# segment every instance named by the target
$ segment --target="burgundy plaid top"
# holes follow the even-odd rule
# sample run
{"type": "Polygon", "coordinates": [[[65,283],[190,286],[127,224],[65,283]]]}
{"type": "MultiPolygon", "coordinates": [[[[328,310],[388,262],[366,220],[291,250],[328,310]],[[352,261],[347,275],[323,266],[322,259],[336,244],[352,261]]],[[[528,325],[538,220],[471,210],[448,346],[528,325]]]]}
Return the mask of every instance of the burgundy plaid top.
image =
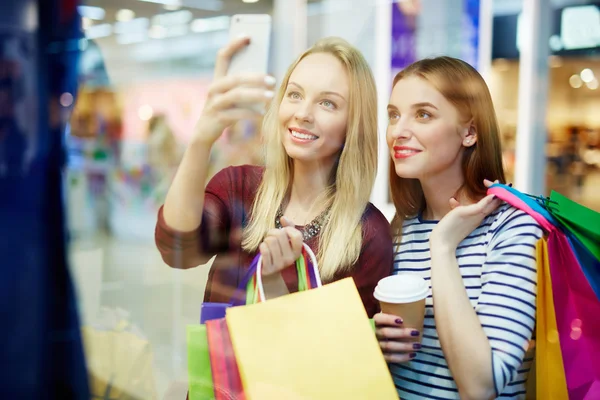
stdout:
{"type": "MultiPolygon", "coordinates": [[[[171,267],[185,269],[195,267],[203,263],[204,255],[210,256],[217,254],[209,275],[204,298],[205,302],[229,302],[255,255],[243,251],[241,247],[241,228],[247,224],[250,210],[263,173],[263,167],[245,165],[225,168],[215,175],[207,185],[201,226],[195,231],[181,232],[171,229],[164,220],[162,206],[159,211],[155,234],[156,244],[165,262],[171,267]]],[[[369,203],[363,215],[362,225],[363,241],[360,258],[351,270],[336,275],[333,281],[352,276],[370,318],[380,310],[372,294],[378,281],[392,273],[393,263],[393,247],[389,224],[387,220],[376,207],[369,203]]],[[[281,272],[290,293],[297,291],[298,281],[295,268],[287,268],[281,272]]],[[[306,242],[316,254],[318,250],[319,240],[318,236],[306,242]]]]}

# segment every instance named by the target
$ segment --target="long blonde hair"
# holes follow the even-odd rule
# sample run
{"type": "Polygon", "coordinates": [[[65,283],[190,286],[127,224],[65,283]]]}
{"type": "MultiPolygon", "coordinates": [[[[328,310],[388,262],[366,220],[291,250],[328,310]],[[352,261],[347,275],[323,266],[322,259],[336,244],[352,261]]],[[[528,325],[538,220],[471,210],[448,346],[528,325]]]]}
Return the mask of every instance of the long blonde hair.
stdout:
{"type": "MultiPolygon", "coordinates": [[[[393,82],[393,87],[401,80],[408,77],[419,77],[430,84],[455,106],[464,121],[472,120],[477,132],[477,140],[475,145],[464,149],[462,164],[462,170],[464,177],[464,184],[459,190],[471,199],[477,200],[485,196],[487,189],[483,183],[483,179],[505,181],[498,123],[491,96],[485,82],[479,73],[467,63],[455,58],[444,56],[417,61],[396,75],[393,82]]],[[[425,199],[419,180],[402,178],[397,175],[393,161],[390,164],[390,184],[391,196],[397,212],[391,224],[395,233],[400,234],[404,219],[415,216],[425,208],[425,199]]]]}
{"type": "Polygon", "coordinates": [[[330,280],[339,272],[350,269],[358,260],[362,245],[362,216],[367,206],[376,174],[377,160],[377,110],[376,87],[370,67],[360,52],[343,39],[331,37],[322,39],[304,53],[289,67],[277,94],[264,119],[262,130],[265,142],[265,171],[252,207],[249,223],[244,230],[242,246],[246,252],[255,252],[269,230],[273,228],[277,210],[288,194],[293,178],[293,161],[286,153],[281,140],[282,128],[278,119],[279,106],[285,94],[290,76],[298,64],[307,56],[317,53],[331,54],[343,64],[350,78],[349,113],[345,143],[331,177],[331,184],[317,200],[321,206],[330,207],[329,215],[321,230],[317,255],[321,276],[325,280],[330,280]]]}

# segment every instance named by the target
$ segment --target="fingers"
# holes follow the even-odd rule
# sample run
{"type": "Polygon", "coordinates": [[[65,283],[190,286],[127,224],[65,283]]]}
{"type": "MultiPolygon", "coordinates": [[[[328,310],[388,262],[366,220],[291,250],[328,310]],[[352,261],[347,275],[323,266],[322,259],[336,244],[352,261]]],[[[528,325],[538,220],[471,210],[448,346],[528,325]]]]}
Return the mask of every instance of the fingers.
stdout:
{"type": "Polygon", "coordinates": [[[244,86],[267,90],[273,90],[276,82],[275,78],[271,76],[259,74],[246,74],[242,75],[238,75],[226,76],[220,79],[215,80],[209,89],[208,94],[209,96],[213,96],[227,92],[237,87],[244,86]]]}
{"type": "Polygon", "coordinates": [[[291,246],[289,237],[285,229],[276,229],[270,232],[269,237],[276,241],[279,247],[280,251],[280,258],[276,264],[278,264],[274,266],[282,269],[294,263],[297,258],[291,246]]]}
{"type": "Polygon", "coordinates": [[[273,266],[273,262],[270,250],[266,242],[264,242],[260,244],[259,249],[261,255],[262,269],[262,274],[265,275],[269,275],[272,273],[273,269],[272,264],[273,266]]]}
{"type": "Polygon", "coordinates": [[[262,118],[264,114],[255,110],[249,109],[232,109],[221,112],[218,116],[220,123],[226,125],[230,125],[238,121],[243,120],[254,120],[262,118]]]}
{"type": "Polygon", "coordinates": [[[374,321],[376,326],[398,326],[402,324],[403,322],[402,318],[399,317],[394,315],[382,313],[378,313],[374,315],[374,321]]]}
{"type": "Polygon", "coordinates": [[[379,344],[381,349],[384,354],[403,353],[412,353],[421,349],[421,344],[413,341],[407,341],[387,340],[383,340],[379,342],[379,344]]]}
{"type": "Polygon", "coordinates": [[[488,195],[481,200],[477,204],[480,213],[487,216],[495,210],[502,204],[502,200],[498,199],[495,195],[488,195]]]}
{"type": "MultiPolygon", "coordinates": [[[[276,272],[281,269],[280,266],[282,262],[282,254],[280,246],[277,238],[269,233],[261,245],[262,246],[263,244],[266,249],[266,253],[268,253],[270,258],[268,264],[263,262],[263,275],[270,275],[276,272]]],[[[263,254],[262,250],[260,254],[263,254]]]]}
{"type": "Polygon", "coordinates": [[[449,202],[451,209],[453,209],[459,206],[460,206],[460,204],[455,198],[451,198],[449,201],[449,202]]]}
{"type": "Polygon", "coordinates": [[[233,108],[242,108],[252,110],[252,106],[259,104],[266,105],[274,96],[274,91],[253,88],[239,87],[231,90],[223,94],[216,96],[212,103],[212,109],[218,111],[222,111],[233,108]]]}
{"type": "Polygon", "coordinates": [[[421,335],[419,331],[414,329],[409,328],[397,327],[390,326],[388,327],[378,327],[375,332],[378,339],[383,340],[408,340],[412,341],[419,340],[421,335]]]}
{"type": "Polygon", "coordinates": [[[384,353],[384,359],[389,363],[404,363],[410,361],[414,358],[415,358],[417,354],[413,352],[412,353],[396,354],[388,354],[384,353]]]}
{"type": "Polygon", "coordinates": [[[269,231],[259,249],[263,258],[263,273],[267,275],[275,273],[293,264],[298,259],[301,254],[303,240],[302,235],[297,229],[289,227],[281,229],[274,229],[269,231]]]}
{"type": "Polygon", "coordinates": [[[489,188],[491,186],[494,184],[500,183],[499,180],[496,180],[493,182],[487,179],[484,179],[484,185],[489,188]]]}
{"type": "Polygon", "coordinates": [[[379,345],[386,361],[390,363],[401,363],[410,361],[416,356],[416,352],[422,348],[419,342],[421,335],[419,331],[412,329],[403,327],[401,318],[390,314],[379,313],[374,316],[374,320],[377,327],[375,334],[379,341],[379,345]]]}
{"type": "Polygon", "coordinates": [[[293,227],[295,226],[293,222],[286,217],[284,216],[283,215],[280,219],[281,225],[284,227],[293,227]]]}
{"type": "Polygon", "coordinates": [[[231,41],[231,42],[224,47],[219,50],[217,54],[217,58],[215,63],[214,78],[217,79],[222,77],[226,75],[232,56],[240,50],[245,47],[250,43],[250,37],[243,37],[231,41]]]}
{"type": "Polygon", "coordinates": [[[302,250],[303,242],[303,237],[301,232],[295,228],[293,224],[291,226],[287,226],[282,229],[286,234],[288,238],[289,243],[292,252],[293,258],[292,262],[299,258],[301,254],[302,250]]]}

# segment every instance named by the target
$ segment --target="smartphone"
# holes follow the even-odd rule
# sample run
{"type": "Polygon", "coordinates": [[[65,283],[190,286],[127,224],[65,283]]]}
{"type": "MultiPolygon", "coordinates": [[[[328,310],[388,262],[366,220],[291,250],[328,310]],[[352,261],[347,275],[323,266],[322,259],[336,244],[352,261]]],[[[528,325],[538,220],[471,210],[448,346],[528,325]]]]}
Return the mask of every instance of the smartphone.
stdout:
{"type": "Polygon", "coordinates": [[[228,69],[228,75],[244,73],[248,73],[267,74],[268,70],[272,20],[270,15],[266,14],[240,14],[231,16],[230,31],[230,38],[234,39],[242,35],[250,36],[250,44],[238,52],[233,56],[228,69]]]}

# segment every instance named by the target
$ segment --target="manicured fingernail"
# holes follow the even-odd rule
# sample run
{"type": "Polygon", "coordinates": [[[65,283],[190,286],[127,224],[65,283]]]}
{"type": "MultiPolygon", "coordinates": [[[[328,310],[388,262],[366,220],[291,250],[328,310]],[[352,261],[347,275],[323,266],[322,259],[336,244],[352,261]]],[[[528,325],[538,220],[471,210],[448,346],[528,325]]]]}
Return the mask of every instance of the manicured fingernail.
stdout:
{"type": "Polygon", "coordinates": [[[511,183],[509,183],[508,186],[511,187],[514,185],[511,183]]]}
{"type": "Polygon", "coordinates": [[[400,318],[399,318],[395,320],[395,323],[398,324],[402,324],[403,322],[404,321],[400,318]]]}
{"type": "Polygon", "coordinates": [[[274,96],[274,91],[265,91],[264,94],[265,97],[268,98],[273,98],[274,96]]]}
{"type": "Polygon", "coordinates": [[[272,86],[276,84],[276,78],[272,76],[266,76],[264,80],[266,84],[272,86]]]}
{"type": "Polygon", "coordinates": [[[420,332],[416,330],[414,330],[411,332],[411,336],[415,337],[420,335],[420,332]]]}
{"type": "Polygon", "coordinates": [[[412,360],[414,358],[418,355],[415,353],[410,353],[409,356],[412,360]]]}
{"type": "Polygon", "coordinates": [[[237,37],[237,39],[249,39],[249,36],[245,33],[240,33],[237,37]]]}
{"type": "Polygon", "coordinates": [[[419,343],[414,343],[413,345],[413,349],[417,350],[421,349],[421,344],[419,343]]]}

